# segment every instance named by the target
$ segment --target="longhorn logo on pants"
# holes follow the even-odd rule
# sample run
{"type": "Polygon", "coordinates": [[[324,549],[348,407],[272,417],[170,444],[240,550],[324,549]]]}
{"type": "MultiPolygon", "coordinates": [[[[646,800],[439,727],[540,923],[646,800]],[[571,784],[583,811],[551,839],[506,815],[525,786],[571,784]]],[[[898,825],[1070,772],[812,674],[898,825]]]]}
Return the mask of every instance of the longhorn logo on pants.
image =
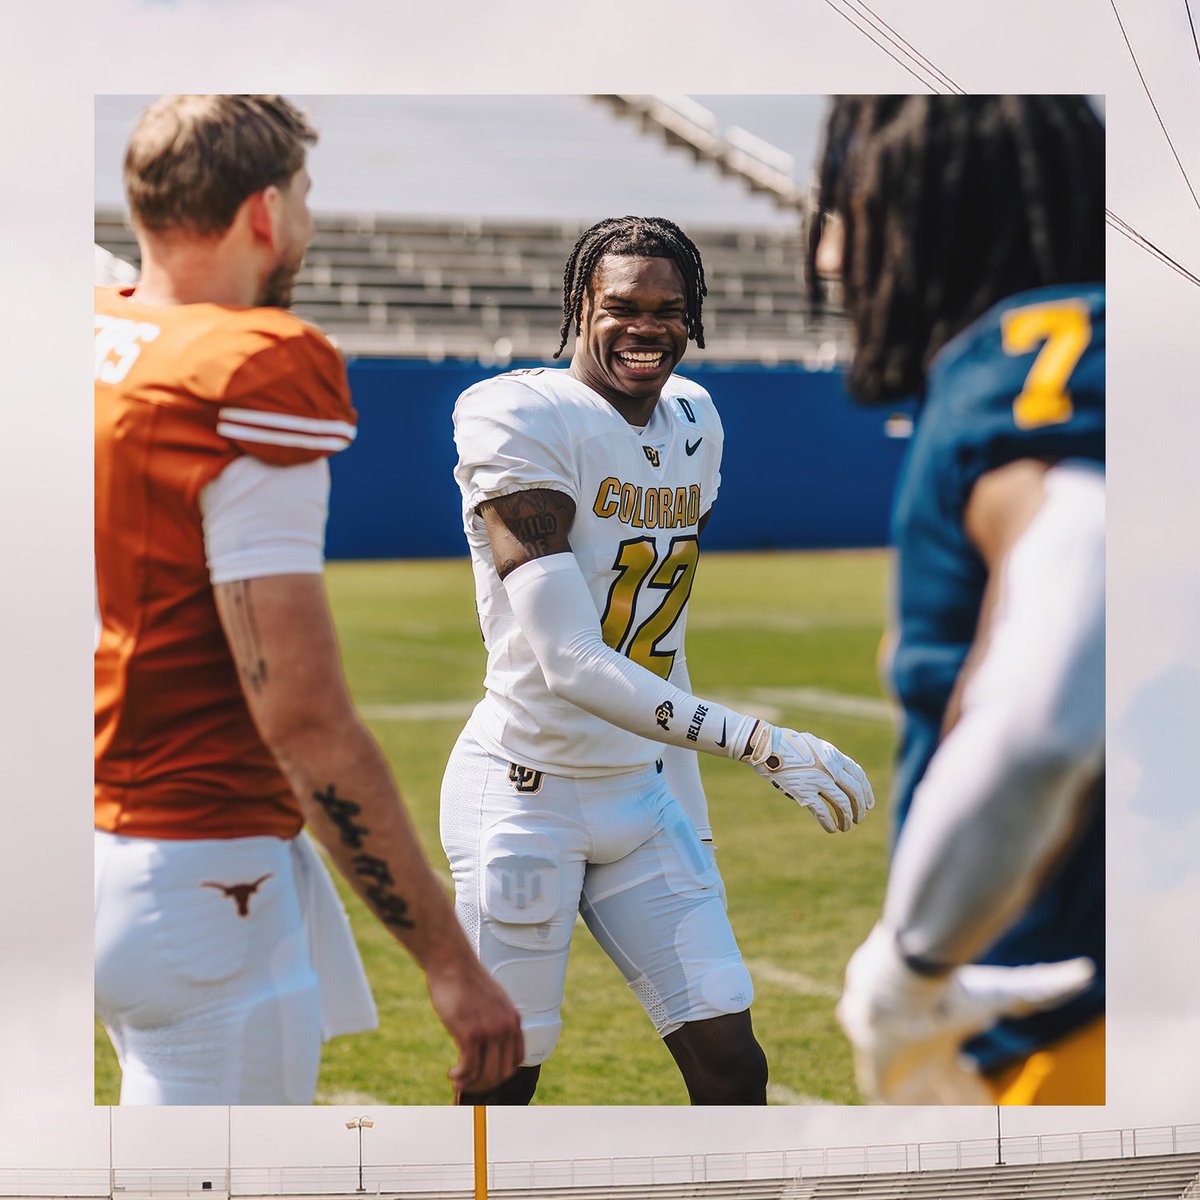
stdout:
{"type": "Polygon", "coordinates": [[[219,890],[227,897],[233,900],[237,907],[237,916],[246,918],[249,914],[249,899],[256,893],[263,882],[273,877],[273,873],[268,873],[254,881],[243,883],[228,885],[213,881],[202,882],[200,886],[219,890]]]}

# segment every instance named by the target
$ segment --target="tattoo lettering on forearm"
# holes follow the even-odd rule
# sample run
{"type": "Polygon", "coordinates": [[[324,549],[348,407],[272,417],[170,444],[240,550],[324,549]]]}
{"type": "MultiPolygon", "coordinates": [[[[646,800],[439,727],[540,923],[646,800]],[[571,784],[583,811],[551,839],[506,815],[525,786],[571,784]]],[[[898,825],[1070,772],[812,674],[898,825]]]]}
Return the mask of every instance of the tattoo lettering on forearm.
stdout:
{"type": "MultiPolygon", "coordinates": [[[[570,528],[574,512],[574,501],[562,493],[546,489],[534,489],[515,493],[487,502],[486,507],[492,510],[525,551],[526,559],[540,557],[552,552],[552,541],[570,528]]],[[[496,566],[501,578],[518,565],[515,559],[507,559],[496,566]]]]}
{"type": "MultiPolygon", "coordinates": [[[[365,852],[357,853],[351,860],[354,875],[364,882],[364,897],[381,921],[387,926],[410,929],[415,928],[415,922],[408,916],[409,902],[394,892],[394,879],[386,860],[365,852]]],[[[361,814],[361,806],[352,800],[338,796],[333,783],[324,790],[318,790],[313,793],[314,798],[337,829],[342,843],[355,850],[362,850],[363,841],[371,832],[366,826],[354,820],[361,814]]]]}
{"type": "Polygon", "coordinates": [[[337,796],[335,785],[330,784],[325,791],[318,790],[313,793],[313,797],[325,812],[337,829],[342,843],[353,849],[361,849],[362,839],[370,832],[365,826],[355,823],[354,818],[361,814],[361,806],[350,800],[337,796]]]}
{"type": "Polygon", "coordinates": [[[415,922],[407,916],[409,905],[403,898],[378,887],[367,888],[367,897],[379,919],[387,926],[411,929],[415,928],[415,922]]]}
{"type": "Polygon", "coordinates": [[[363,853],[355,856],[353,862],[355,873],[363,879],[373,880],[377,884],[383,886],[392,886],[394,881],[386,861],[375,856],[363,853]]]}
{"type": "Polygon", "coordinates": [[[353,859],[355,872],[361,879],[374,881],[366,889],[366,897],[381,920],[387,925],[413,929],[416,925],[407,915],[409,906],[407,901],[393,892],[394,882],[390,869],[385,861],[372,855],[360,854],[353,859]]]}
{"type": "Polygon", "coordinates": [[[250,581],[240,581],[232,585],[232,618],[230,631],[233,653],[246,683],[255,694],[261,693],[267,681],[267,665],[264,658],[250,593],[250,581]]]}

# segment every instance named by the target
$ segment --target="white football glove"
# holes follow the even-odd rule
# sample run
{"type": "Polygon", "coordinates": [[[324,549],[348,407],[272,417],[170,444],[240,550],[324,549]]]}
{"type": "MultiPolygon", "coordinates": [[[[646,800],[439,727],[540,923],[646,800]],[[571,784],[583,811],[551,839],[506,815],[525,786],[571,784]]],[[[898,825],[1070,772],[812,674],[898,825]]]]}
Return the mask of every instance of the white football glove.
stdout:
{"type": "Polygon", "coordinates": [[[1094,976],[1094,965],[1087,957],[1018,967],[966,965],[935,978],[919,975],[904,963],[893,932],[878,924],[847,964],[844,991],[835,1013],[853,1048],[858,1086],[867,1102],[899,1104],[995,1104],[995,1097],[962,1049],[965,1041],[995,1024],[1002,1016],[1022,1016],[1064,1003],[1083,991],[1094,976]]]}
{"type": "Polygon", "coordinates": [[[751,733],[748,746],[740,758],[776,787],[813,814],[825,832],[846,831],[852,824],[861,822],[874,803],[873,790],[861,767],[831,744],[811,735],[759,721],[751,733]]]}

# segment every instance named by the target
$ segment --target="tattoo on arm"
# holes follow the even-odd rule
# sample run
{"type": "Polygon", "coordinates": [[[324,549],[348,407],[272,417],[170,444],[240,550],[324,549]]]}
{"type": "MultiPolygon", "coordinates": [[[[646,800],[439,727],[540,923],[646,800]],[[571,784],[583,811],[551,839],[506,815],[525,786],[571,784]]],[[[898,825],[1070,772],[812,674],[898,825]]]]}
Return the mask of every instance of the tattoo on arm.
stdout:
{"type": "Polygon", "coordinates": [[[247,686],[256,694],[261,693],[267,681],[267,665],[264,657],[250,592],[250,581],[240,581],[231,585],[231,611],[229,623],[229,633],[233,654],[247,686]]]}
{"type": "Polygon", "coordinates": [[[573,520],[575,509],[574,501],[563,493],[548,489],[531,489],[515,493],[480,504],[478,512],[487,519],[487,513],[493,514],[524,553],[522,558],[508,555],[497,559],[497,571],[502,579],[523,562],[557,552],[559,539],[564,540],[573,520]]]}
{"type": "MultiPolygon", "coordinates": [[[[365,898],[384,925],[409,929],[415,928],[415,921],[408,915],[409,903],[394,891],[395,882],[386,860],[362,851],[351,859],[354,872],[363,882],[365,898]]],[[[371,830],[355,820],[361,813],[361,806],[352,800],[337,795],[336,786],[331,784],[324,790],[318,790],[313,793],[314,798],[336,827],[342,843],[352,849],[360,850],[371,830]]]]}
{"type": "Polygon", "coordinates": [[[338,796],[335,785],[330,784],[325,791],[318,790],[313,793],[314,798],[325,812],[337,829],[342,843],[351,849],[361,849],[363,837],[370,832],[366,827],[355,823],[354,818],[361,814],[361,806],[351,800],[338,796]]]}

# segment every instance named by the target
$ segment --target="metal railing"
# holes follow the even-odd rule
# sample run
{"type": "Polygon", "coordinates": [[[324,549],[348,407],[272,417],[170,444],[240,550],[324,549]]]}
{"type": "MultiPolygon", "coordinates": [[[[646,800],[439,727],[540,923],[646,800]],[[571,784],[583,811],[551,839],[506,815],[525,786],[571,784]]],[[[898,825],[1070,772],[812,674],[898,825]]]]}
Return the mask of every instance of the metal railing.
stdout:
{"type": "MultiPolygon", "coordinates": [[[[496,1191],[701,1183],[955,1169],[996,1165],[996,1138],[957,1141],[917,1142],[852,1147],[661,1156],[589,1158],[491,1163],[488,1186],[496,1191]]],[[[226,1167],[127,1169],[53,1170],[0,1170],[0,1197],[112,1197],[117,1200],[151,1196],[213,1198],[231,1196],[342,1196],[356,1193],[357,1165],[305,1168],[232,1168],[227,1181],[226,1167]]],[[[1003,1137],[1001,1143],[1003,1163],[1015,1166],[1200,1152],[1200,1125],[1186,1125],[1003,1137]]],[[[369,1195],[469,1191],[473,1183],[470,1163],[368,1165],[364,1171],[364,1191],[369,1195]]]]}

